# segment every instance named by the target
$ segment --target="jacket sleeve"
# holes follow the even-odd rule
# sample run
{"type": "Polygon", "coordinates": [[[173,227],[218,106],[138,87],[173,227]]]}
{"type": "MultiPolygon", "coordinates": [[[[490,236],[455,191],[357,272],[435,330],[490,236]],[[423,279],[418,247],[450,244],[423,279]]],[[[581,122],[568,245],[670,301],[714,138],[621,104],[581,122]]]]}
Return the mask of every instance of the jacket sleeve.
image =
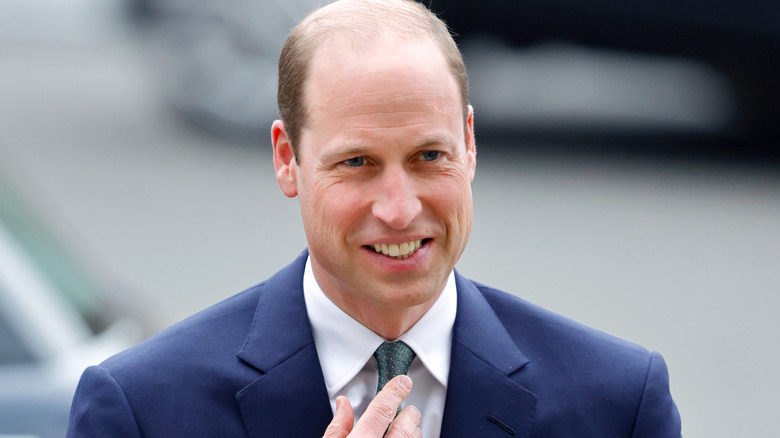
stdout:
{"type": "Polygon", "coordinates": [[[90,367],[83,374],[76,391],[71,409],[67,434],[67,438],[97,437],[140,438],[141,436],[131,408],[126,399],[122,389],[108,371],[99,367],[90,367]]]}
{"type": "Polygon", "coordinates": [[[679,413],[670,393],[667,367],[663,358],[658,352],[652,352],[644,389],[637,416],[633,434],[633,438],[681,438],[681,421],[679,413]]]}

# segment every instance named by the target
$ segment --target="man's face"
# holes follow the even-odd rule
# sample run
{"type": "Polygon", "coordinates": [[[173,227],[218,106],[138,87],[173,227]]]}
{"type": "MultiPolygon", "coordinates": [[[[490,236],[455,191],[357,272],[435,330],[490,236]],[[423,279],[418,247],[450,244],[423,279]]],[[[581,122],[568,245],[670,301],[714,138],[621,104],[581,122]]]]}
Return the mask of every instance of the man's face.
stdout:
{"type": "Polygon", "coordinates": [[[476,163],[471,111],[465,127],[459,91],[442,54],[432,41],[379,41],[365,50],[346,50],[334,44],[319,48],[314,56],[306,89],[307,119],[299,143],[301,162],[297,163],[278,145],[284,129],[277,123],[274,128],[275,162],[280,186],[288,196],[298,195],[312,264],[316,279],[328,297],[354,318],[371,328],[371,321],[411,309],[422,315],[440,294],[448,276],[466,246],[472,223],[471,185],[476,163]]]}

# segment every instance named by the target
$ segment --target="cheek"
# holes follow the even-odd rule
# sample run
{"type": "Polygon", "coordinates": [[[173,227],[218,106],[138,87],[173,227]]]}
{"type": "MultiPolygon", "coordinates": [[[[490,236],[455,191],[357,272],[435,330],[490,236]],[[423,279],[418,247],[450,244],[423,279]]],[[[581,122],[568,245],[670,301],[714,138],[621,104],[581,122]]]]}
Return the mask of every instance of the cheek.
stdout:
{"type": "Polygon", "coordinates": [[[467,175],[461,172],[456,172],[439,179],[437,183],[428,185],[428,198],[429,202],[439,219],[446,222],[450,233],[467,233],[471,225],[472,209],[472,197],[470,184],[467,175]]]}
{"type": "Polygon", "coordinates": [[[318,184],[309,185],[305,193],[300,195],[301,201],[306,203],[309,224],[315,227],[332,239],[341,239],[344,235],[349,234],[350,229],[358,220],[363,213],[367,197],[362,194],[360,188],[341,181],[320,180],[318,184]]]}
{"type": "Polygon", "coordinates": [[[462,185],[452,194],[453,198],[452,205],[453,210],[449,233],[450,244],[452,247],[452,254],[456,260],[460,258],[465,249],[468,242],[472,226],[473,208],[471,189],[470,184],[467,183],[462,185]]]}
{"type": "Polygon", "coordinates": [[[471,173],[468,163],[458,163],[458,165],[454,165],[443,169],[435,185],[437,186],[435,190],[440,193],[441,197],[447,199],[447,201],[455,206],[461,206],[470,205],[471,197],[471,173]]]}

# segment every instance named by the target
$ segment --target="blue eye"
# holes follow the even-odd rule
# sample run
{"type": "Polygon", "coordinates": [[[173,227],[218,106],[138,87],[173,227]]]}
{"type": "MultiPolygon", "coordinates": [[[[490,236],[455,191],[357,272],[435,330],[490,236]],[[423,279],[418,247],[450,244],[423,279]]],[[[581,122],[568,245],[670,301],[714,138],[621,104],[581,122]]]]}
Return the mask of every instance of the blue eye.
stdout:
{"type": "Polygon", "coordinates": [[[351,167],[357,167],[361,166],[365,164],[365,160],[364,157],[356,157],[345,160],[346,164],[351,167]]]}
{"type": "Polygon", "coordinates": [[[440,152],[438,151],[425,151],[421,154],[421,158],[425,161],[435,161],[440,156],[440,152]]]}

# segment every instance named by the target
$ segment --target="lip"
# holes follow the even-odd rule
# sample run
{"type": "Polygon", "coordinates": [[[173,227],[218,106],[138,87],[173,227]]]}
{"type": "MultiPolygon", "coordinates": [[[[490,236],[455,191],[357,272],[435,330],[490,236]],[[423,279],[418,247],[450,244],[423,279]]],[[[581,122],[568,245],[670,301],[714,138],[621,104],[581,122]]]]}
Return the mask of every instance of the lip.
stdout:
{"type": "Polygon", "coordinates": [[[426,241],[431,240],[430,236],[418,235],[411,235],[407,236],[395,236],[375,239],[362,245],[364,246],[370,247],[376,244],[389,244],[394,243],[398,244],[417,240],[426,241]]]}

